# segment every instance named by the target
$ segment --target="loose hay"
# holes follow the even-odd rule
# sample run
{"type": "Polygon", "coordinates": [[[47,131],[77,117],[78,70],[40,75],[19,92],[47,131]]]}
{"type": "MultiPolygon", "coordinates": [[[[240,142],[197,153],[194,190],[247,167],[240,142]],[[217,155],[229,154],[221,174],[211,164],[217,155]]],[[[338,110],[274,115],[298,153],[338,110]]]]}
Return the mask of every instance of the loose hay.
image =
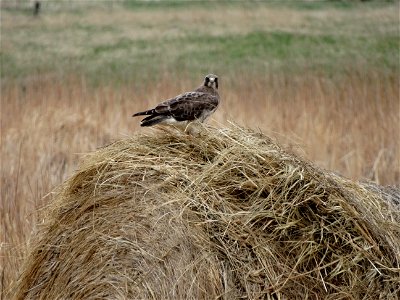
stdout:
{"type": "Polygon", "coordinates": [[[14,295],[15,299],[80,299],[85,298],[134,299],[307,299],[399,299],[400,285],[400,215],[398,203],[398,190],[387,191],[375,185],[357,183],[320,169],[284,150],[262,134],[234,126],[226,129],[203,128],[197,137],[171,129],[159,130],[118,141],[89,155],[72,178],[62,185],[54,202],[44,211],[45,221],[27,259],[14,295]]]}

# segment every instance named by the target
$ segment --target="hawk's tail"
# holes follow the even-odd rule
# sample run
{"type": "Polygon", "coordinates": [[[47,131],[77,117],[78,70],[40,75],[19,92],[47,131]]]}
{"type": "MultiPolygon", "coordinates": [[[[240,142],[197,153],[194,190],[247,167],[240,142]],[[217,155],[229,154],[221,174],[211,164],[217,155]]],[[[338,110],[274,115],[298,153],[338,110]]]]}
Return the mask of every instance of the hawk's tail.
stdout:
{"type": "Polygon", "coordinates": [[[131,116],[133,117],[145,115],[150,115],[155,114],[155,110],[154,109],[150,109],[152,110],[149,110],[141,112],[136,113],[131,116]]]}
{"type": "Polygon", "coordinates": [[[150,115],[142,120],[140,125],[143,127],[146,127],[154,125],[164,121],[169,118],[167,116],[157,115],[150,115]]]}

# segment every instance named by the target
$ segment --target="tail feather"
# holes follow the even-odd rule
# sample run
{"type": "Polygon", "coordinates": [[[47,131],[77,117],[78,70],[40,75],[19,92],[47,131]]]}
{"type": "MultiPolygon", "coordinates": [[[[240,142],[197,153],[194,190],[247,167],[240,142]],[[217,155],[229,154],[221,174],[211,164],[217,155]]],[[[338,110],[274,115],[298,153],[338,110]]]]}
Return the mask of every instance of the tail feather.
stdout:
{"type": "Polygon", "coordinates": [[[155,110],[153,109],[152,109],[145,111],[136,113],[131,116],[133,117],[146,115],[150,115],[155,114],[155,110]]]}
{"type": "Polygon", "coordinates": [[[151,126],[159,123],[169,118],[167,116],[157,115],[150,115],[142,120],[140,125],[143,127],[151,126]]]}

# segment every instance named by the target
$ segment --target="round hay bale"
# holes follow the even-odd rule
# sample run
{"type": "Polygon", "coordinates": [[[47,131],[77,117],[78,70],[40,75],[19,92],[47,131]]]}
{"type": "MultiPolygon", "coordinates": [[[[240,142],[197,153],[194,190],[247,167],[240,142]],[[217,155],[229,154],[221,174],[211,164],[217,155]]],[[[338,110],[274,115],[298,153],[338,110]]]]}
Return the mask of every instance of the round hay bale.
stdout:
{"type": "Polygon", "coordinates": [[[76,173],[60,188],[55,199],[44,211],[45,221],[31,247],[14,294],[15,299],[255,299],[399,299],[400,285],[400,208],[380,189],[373,185],[357,183],[321,169],[284,150],[265,135],[232,125],[228,129],[202,128],[196,137],[171,129],[157,130],[115,142],[87,156],[76,173]]]}

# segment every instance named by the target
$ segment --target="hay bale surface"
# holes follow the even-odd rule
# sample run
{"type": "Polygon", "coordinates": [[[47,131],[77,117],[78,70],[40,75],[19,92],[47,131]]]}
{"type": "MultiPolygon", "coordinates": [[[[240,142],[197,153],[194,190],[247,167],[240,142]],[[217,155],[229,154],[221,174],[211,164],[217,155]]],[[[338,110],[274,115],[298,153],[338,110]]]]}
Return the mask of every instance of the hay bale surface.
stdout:
{"type": "Polygon", "coordinates": [[[118,141],[87,156],[75,175],[62,185],[55,200],[44,210],[45,222],[33,244],[14,294],[15,299],[304,299],[399,299],[400,265],[400,213],[394,197],[374,185],[357,183],[320,169],[292,154],[285,151],[270,139],[259,133],[233,126],[227,129],[203,128],[197,137],[171,129],[157,130],[118,141]]]}

